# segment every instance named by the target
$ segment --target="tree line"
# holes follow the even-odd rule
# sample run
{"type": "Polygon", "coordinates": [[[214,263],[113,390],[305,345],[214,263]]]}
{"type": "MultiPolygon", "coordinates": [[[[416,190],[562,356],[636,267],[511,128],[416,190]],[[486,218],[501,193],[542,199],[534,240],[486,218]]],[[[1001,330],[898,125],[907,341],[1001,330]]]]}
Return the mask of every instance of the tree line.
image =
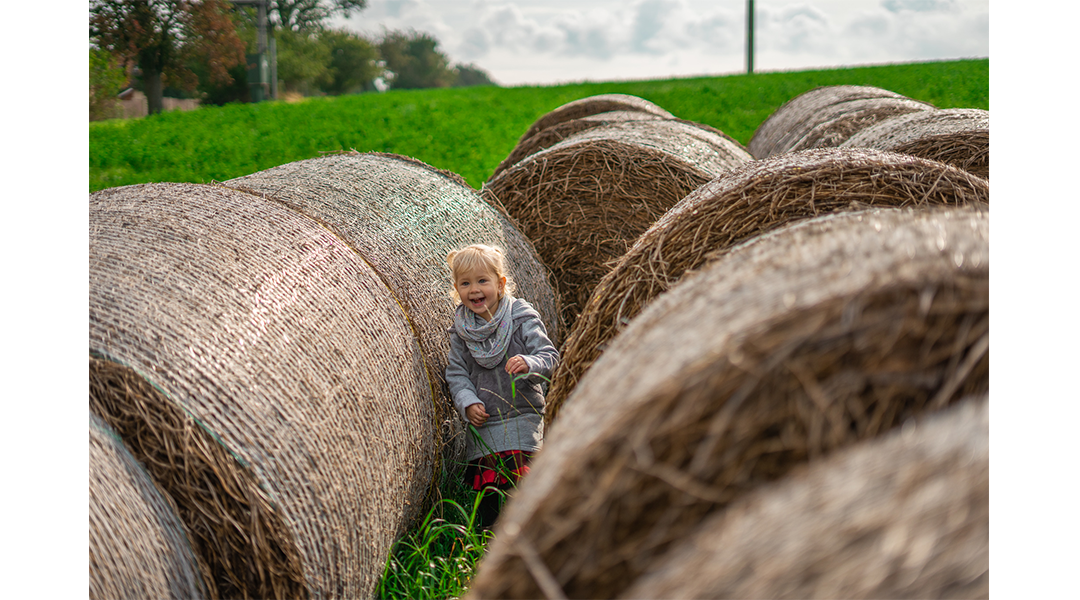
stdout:
{"type": "MultiPolygon", "coordinates": [[[[90,0],[90,118],[109,118],[115,104],[116,93],[129,86],[144,91],[151,114],[161,111],[163,97],[199,98],[204,105],[251,101],[246,55],[258,52],[256,8],[247,3],[235,4],[226,0],[90,0]]],[[[414,31],[385,31],[379,38],[370,38],[348,30],[327,27],[330,18],[363,10],[368,0],[267,0],[267,27],[276,44],[279,95],[340,95],[387,89],[405,89],[495,84],[486,72],[472,64],[452,64],[431,34],[414,31]]]]}

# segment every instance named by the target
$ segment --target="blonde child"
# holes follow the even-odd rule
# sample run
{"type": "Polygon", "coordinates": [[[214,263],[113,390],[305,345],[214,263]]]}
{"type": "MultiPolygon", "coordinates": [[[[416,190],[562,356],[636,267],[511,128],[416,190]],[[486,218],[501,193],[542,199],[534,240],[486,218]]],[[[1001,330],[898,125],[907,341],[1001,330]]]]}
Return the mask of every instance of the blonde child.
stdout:
{"type": "Polygon", "coordinates": [[[450,296],[461,303],[456,307],[453,324],[449,329],[451,345],[446,379],[456,407],[465,420],[475,426],[478,435],[468,435],[466,483],[482,493],[478,517],[481,527],[490,528],[499,512],[501,494],[493,489],[508,489],[528,472],[528,462],[542,444],[544,401],[541,376],[549,377],[559,361],[559,354],[549,339],[539,314],[526,300],[512,297],[513,285],[506,274],[503,253],[498,248],[477,244],[450,253],[447,258],[454,282],[450,296]]]}

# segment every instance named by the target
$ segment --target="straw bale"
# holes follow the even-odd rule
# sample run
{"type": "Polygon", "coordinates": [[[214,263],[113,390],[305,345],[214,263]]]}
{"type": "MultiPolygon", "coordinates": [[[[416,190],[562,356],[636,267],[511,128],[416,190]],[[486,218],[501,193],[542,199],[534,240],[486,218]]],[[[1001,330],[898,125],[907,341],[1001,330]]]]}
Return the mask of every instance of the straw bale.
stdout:
{"type": "Polygon", "coordinates": [[[931,104],[914,100],[887,90],[868,86],[851,86],[845,85],[818,88],[804,93],[784,104],[759,126],[748,145],[749,153],[759,159],[786,152],[824,147],[835,147],[858,131],[879,121],[897,115],[936,108],[931,104]]]}
{"type": "Polygon", "coordinates": [[[434,396],[415,334],[398,299],[354,249],[315,221],[274,202],[221,186],[186,184],[150,184],[102,190],[90,196],[89,331],[91,408],[110,424],[173,500],[199,554],[214,571],[214,583],[222,597],[370,597],[393,543],[417,515],[433,483],[438,439],[434,396]]]}
{"type": "Polygon", "coordinates": [[[986,398],[974,398],[918,422],[906,423],[900,431],[844,449],[798,473],[749,495],[723,513],[709,518],[663,560],[654,565],[621,596],[628,598],[989,598],[989,412],[986,398]]]}
{"type": "Polygon", "coordinates": [[[645,232],[600,280],[561,349],[562,361],[552,378],[545,417],[551,425],[576,384],[613,339],[652,299],[674,286],[686,272],[699,268],[738,243],[791,222],[822,214],[871,206],[910,206],[955,205],[990,202],[988,183],[944,164],[892,153],[863,149],[820,149],[782,155],[749,163],[705,184],[681,201],[645,232]]]}
{"type": "Polygon", "coordinates": [[[740,143],[721,131],[709,125],[681,119],[667,119],[654,113],[624,110],[607,112],[562,122],[543,129],[527,139],[523,139],[497,167],[490,178],[492,178],[529,156],[554,145],[576,133],[599,126],[635,120],[670,120],[691,125],[725,138],[732,144],[745,151],[745,149],[740,143]]]}
{"type": "Polygon", "coordinates": [[[604,125],[576,133],[561,142],[532,155],[487,182],[484,189],[516,221],[525,235],[531,240],[545,265],[550,269],[562,303],[562,315],[569,328],[594,287],[607,270],[610,263],[626,252],[631,242],[666,211],[693,190],[718,175],[751,160],[749,153],[730,139],[688,123],[676,120],[632,121],[604,125]]]}
{"type": "Polygon", "coordinates": [[[935,209],[875,209],[822,216],[753,238],[659,298],[622,333],[582,381],[504,513],[471,589],[472,598],[615,597],[706,518],[763,484],[780,479],[802,464],[988,389],[989,353],[989,216],[987,207],[943,207],[935,209]]]}
{"type": "Polygon", "coordinates": [[[983,178],[989,179],[989,112],[981,109],[947,109],[945,110],[921,111],[887,119],[864,129],[842,143],[839,147],[862,147],[899,152],[949,164],[983,178]]]}
{"type": "Polygon", "coordinates": [[[227,186],[277,201],[324,224],[363,256],[400,300],[418,335],[430,376],[440,391],[440,414],[447,459],[464,458],[464,424],[452,406],[445,379],[449,348],[447,329],[453,318],[454,303],[448,295],[452,284],[446,257],[450,250],[478,242],[502,247],[506,253],[508,270],[517,287],[516,294],[537,308],[554,343],[562,342],[555,292],[532,244],[507,218],[456,175],[403,156],[352,152],[293,162],[225,182],[227,186]]]}
{"type": "Polygon", "coordinates": [[[654,113],[637,111],[621,110],[601,113],[576,119],[567,120],[544,128],[533,135],[520,141],[506,158],[496,168],[490,177],[492,178],[521,161],[528,156],[554,145],[574,134],[592,128],[612,123],[619,123],[632,120],[657,120],[665,118],[654,113]]]}
{"type": "Polygon", "coordinates": [[[519,142],[526,140],[545,129],[564,122],[602,113],[617,111],[630,111],[646,113],[656,115],[662,118],[674,118],[674,115],[653,103],[640,97],[623,94],[604,94],[582,98],[569,102],[545,114],[535,121],[521,138],[519,142]]]}
{"type": "Polygon", "coordinates": [[[159,598],[204,598],[216,595],[206,583],[182,525],[169,499],[161,494],[146,471],[131,454],[108,425],[91,412],[89,418],[89,598],[104,600],[159,598]]]}

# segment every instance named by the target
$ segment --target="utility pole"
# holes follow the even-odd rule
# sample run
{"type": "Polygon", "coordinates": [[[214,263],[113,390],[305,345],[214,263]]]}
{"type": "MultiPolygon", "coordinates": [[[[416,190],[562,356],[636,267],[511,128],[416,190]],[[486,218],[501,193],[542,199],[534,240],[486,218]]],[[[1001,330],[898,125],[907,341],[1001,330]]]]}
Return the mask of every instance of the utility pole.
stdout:
{"type": "Polygon", "coordinates": [[[754,58],[754,0],[747,0],[747,33],[746,37],[747,43],[747,74],[753,74],[754,58]]]}
{"type": "Polygon", "coordinates": [[[268,0],[230,0],[235,5],[254,5],[257,9],[257,49],[256,54],[247,56],[248,70],[248,82],[253,102],[259,102],[269,97],[273,99],[277,98],[276,81],[269,81],[272,74],[276,79],[276,45],[268,51],[268,14],[268,0]]]}

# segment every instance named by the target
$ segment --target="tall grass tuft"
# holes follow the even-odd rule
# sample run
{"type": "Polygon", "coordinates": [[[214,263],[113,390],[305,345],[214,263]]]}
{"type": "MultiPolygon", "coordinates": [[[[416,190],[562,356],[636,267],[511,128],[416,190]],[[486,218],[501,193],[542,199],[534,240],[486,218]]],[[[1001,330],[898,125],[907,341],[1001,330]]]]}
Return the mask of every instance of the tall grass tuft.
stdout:
{"type": "MultiPolygon", "coordinates": [[[[422,522],[397,542],[392,549],[376,592],[376,597],[383,599],[440,599],[461,597],[466,591],[477,566],[493,536],[492,531],[480,527],[476,521],[482,494],[472,489],[461,476],[464,464],[457,467],[444,470],[439,488],[442,496],[430,509],[422,522]]],[[[468,434],[485,448],[486,454],[495,454],[494,450],[486,445],[473,425],[467,426],[468,434]]],[[[511,466],[498,459],[495,469],[515,487],[510,476],[511,466]]],[[[516,382],[531,375],[524,372],[511,378],[511,394],[516,397],[516,382]]],[[[484,492],[502,495],[501,501],[505,503],[506,495],[502,490],[490,489],[484,492]]],[[[550,378],[539,376],[550,384],[550,378]]]]}
{"type": "Polygon", "coordinates": [[[481,495],[465,485],[462,477],[445,476],[440,489],[444,497],[433,505],[422,522],[396,543],[392,550],[376,592],[376,597],[384,599],[436,599],[461,597],[467,590],[469,583],[492,535],[490,531],[480,529],[476,524],[477,509],[481,495]]]}

